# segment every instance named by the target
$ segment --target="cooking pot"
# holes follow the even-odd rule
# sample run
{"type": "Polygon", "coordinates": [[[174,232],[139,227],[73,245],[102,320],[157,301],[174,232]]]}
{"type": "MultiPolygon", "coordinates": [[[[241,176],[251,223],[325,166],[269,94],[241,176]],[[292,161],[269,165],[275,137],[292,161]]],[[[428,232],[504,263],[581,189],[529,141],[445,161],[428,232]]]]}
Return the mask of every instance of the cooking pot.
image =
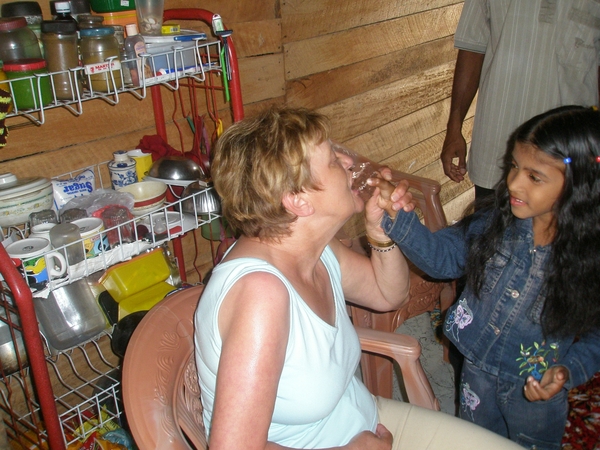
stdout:
{"type": "Polygon", "coordinates": [[[220,214],[221,208],[220,199],[214,188],[212,189],[207,189],[203,182],[195,181],[187,186],[184,190],[182,195],[181,206],[183,212],[194,215],[198,215],[212,213],[220,214]]]}

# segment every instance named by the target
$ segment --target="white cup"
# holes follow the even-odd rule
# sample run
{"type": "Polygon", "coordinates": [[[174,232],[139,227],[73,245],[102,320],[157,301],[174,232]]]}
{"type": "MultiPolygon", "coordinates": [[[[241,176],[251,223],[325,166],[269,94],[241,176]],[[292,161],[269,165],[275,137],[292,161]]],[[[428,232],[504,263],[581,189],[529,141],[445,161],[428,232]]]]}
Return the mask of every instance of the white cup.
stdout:
{"type": "Polygon", "coordinates": [[[35,237],[42,238],[46,239],[50,241],[50,231],[53,227],[57,225],[56,223],[42,223],[44,224],[39,224],[32,227],[29,237],[35,237]]]}
{"type": "Polygon", "coordinates": [[[14,242],[6,247],[6,251],[18,267],[21,266],[30,286],[33,285],[46,282],[50,279],[64,275],[67,269],[67,264],[63,255],[57,252],[51,251],[51,245],[49,240],[37,237],[31,237],[14,242]]]}
{"type": "Polygon", "coordinates": [[[78,226],[84,243],[86,258],[92,258],[100,254],[101,252],[109,250],[108,238],[107,234],[103,234],[100,232],[104,231],[104,224],[102,219],[94,217],[85,218],[74,220],[72,223],[78,226]]]}

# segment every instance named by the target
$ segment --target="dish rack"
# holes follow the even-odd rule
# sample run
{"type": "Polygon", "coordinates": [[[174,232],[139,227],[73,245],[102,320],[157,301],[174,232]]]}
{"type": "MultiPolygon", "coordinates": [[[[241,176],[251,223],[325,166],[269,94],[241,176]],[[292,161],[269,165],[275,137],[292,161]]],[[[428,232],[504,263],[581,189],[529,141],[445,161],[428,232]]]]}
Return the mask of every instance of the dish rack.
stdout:
{"type": "MultiPolygon", "coordinates": [[[[120,397],[120,360],[111,350],[112,329],[107,329],[94,338],[67,350],[57,352],[52,350],[40,331],[34,308],[32,291],[3,248],[0,244],[0,270],[3,280],[0,284],[0,417],[0,448],[61,450],[80,448],[84,441],[94,435],[112,429],[117,425],[126,428],[126,422],[120,397]],[[11,350],[15,359],[5,364],[4,350],[11,350]]],[[[78,115],[82,113],[81,102],[99,97],[111,103],[116,103],[121,92],[130,92],[142,99],[150,89],[154,108],[157,133],[166,140],[166,130],[160,91],[160,85],[168,85],[169,89],[177,89],[179,80],[192,77],[200,80],[207,72],[222,70],[218,63],[206,56],[221,51],[221,41],[213,42],[197,43],[193,51],[200,52],[200,47],[206,49],[193,71],[177,70],[158,77],[144,79],[141,87],[117,89],[107,95],[91,92],[78,93],[78,97],[71,102],[53,100],[51,105],[30,111],[13,111],[10,115],[21,115],[39,124],[43,123],[46,110],[60,106],[66,107],[78,115]]],[[[126,259],[145,250],[171,242],[180,267],[180,272],[184,272],[180,237],[188,231],[184,226],[179,230],[167,230],[166,235],[156,236],[150,224],[151,238],[140,239],[135,226],[135,242],[122,244],[94,258],[80,262],[81,267],[69,267],[67,278],[50,280],[48,289],[53,289],[107,267],[117,261],[126,259]],[[125,250],[126,246],[132,247],[130,256],[125,250]],[[97,269],[94,260],[100,261],[97,269]]],[[[228,86],[234,122],[244,118],[235,48],[231,39],[225,47],[228,57],[228,86]]],[[[200,20],[210,25],[214,13],[200,9],[165,10],[164,20],[200,20]]],[[[182,211],[182,199],[174,199],[170,200],[156,211],[134,218],[131,222],[135,223],[154,214],[164,214],[172,210],[182,211]]],[[[217,213],[194,211],[192,229],[208,225],[221,216],[217,213]]],[[[105,162],[91,167],[97,177],[97,185],[104,187],[110,183],[105,162]]],[[[72,177],[85,168],[62,175],[56,178],[72,177]]],[[[192,196],[204,195],[212,188],[208,187],[192,196]]],[[[172,53],[175,62],[179,50],[174,49],[172,53]]],[[[26,232],[25,226],[19,228],[20,232],[26,232]]]]}

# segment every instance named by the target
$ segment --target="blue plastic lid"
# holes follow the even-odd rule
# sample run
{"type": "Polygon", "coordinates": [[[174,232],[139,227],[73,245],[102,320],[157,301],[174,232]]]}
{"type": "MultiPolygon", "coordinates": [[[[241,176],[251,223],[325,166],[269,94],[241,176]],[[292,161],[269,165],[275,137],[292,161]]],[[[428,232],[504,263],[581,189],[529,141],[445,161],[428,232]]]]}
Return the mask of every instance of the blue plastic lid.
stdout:
{"type": "Polygon", "coordinates": [[[85,36],[103,36],[114,35],[114,29],[111,27],[100,27],[96,28],[84,29],[80,30],[80,36],[84,37],[85,36]]]}

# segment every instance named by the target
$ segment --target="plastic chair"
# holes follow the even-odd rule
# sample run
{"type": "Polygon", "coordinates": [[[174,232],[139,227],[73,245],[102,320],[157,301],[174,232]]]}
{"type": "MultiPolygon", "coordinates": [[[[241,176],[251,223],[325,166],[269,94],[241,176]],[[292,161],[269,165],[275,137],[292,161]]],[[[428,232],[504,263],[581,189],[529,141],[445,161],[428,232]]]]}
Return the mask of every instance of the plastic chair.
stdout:
{"type": "MultiPolygon", "coordinates": [[[[193,317],[203,286],[197,286],[171,294],[149,311],[137,327],[129,342],[122,366],[122,389],[126,418],[138,447],[145,450],[158,449],[182,450],[193,448],[206,449],[200,392],[194,358],[193,317]]],[[[398,334],[386,333],[370,329],[357,328],[363,350],[384,355],[398,361],[404,377],[409,400],[413,404],[439,411],[439,403],[435,396],[419,362],[420,346],[414,338],[398,334]]]]}
{"type": "MultiPolygon", "coordinates": [[[[456,288],[454,281],[432,279],[411,264],[409,301],[400,309],[385,313],[376,312],[353,305],[349,309],[355,325],[359,326],[393,333],[406,319],[413,317],[432,310],[439,305],[443,313],[455,302],[456,288]]],[[[441,187],[439,183],[433,180],[398,171],[392,169],[393,181],[407,180],[416,203],[418,209],[422,212],[424,223],[431,231],[436,231],[446,226],[447,222],[439,196],[441,187]]],[[[372,393],[387,398],[392,398],[393,392],[393,366],[391,360],[373,355],[363,355],[361,363],[363,381],[372,393]]],[[[345,152],[353,157],[357,166],[367,161],[375,171],[383,165],[374,162],[346,148],[340,144],[336,144],[345,152]]],[[[448,344],[444,337],[444,359],[448,361],[448,344]]],[[[363,244],[355,245],[351,243],[352,247],[362,252],[363,244]]]]}

